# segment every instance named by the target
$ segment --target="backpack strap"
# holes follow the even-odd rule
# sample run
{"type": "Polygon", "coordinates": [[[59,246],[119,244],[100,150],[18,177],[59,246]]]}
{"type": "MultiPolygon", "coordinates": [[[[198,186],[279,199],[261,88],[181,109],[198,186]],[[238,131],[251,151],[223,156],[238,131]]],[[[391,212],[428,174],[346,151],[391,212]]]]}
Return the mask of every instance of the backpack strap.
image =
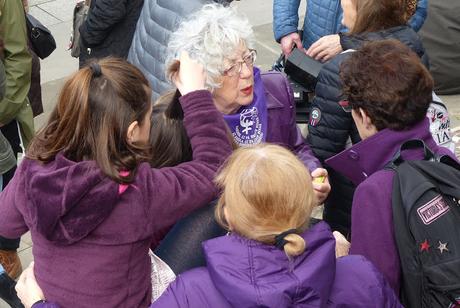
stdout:
{"type": "Polygon", "coordinates": [[[423,149],[424,155],[423,160],[433,160],[431,161],[438,160],[439,162],[439,159],[430,148],[426,145],[424,141],[420,139],[410,139],[412,140],[405,141],[400,147],[391,160],[384,168],[386,170],[396,170],[401,163],[405,161],[402,156],[402,152],[405,150],[414,149],[418,148],[423,149]]]}

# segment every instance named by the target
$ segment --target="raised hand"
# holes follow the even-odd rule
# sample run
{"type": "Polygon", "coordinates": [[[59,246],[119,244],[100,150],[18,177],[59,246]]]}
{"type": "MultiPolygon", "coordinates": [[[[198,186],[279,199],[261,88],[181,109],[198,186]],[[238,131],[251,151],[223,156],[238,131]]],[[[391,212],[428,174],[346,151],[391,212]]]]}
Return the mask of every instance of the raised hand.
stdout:
{"type": "Polygon", "coordinates": [[[180,56],[178,63],[176,62],[173,66],[177,67],[175,71],[171,71],[171,78],[175,85],[182,95],[185,95],[193,91],[205,89],[206,79],[206,73],[202,64],[197,61],[190,58],[187,52],[183,51],[180,56]]]}

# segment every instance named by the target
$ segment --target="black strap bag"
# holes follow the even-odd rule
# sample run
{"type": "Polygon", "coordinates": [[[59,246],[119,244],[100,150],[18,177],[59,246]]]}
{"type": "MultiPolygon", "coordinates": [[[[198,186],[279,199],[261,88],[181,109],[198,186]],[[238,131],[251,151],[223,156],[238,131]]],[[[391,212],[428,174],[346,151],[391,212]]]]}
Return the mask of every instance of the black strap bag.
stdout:
{"type": "Polygon", "coordinates": [[[42,59],[44,59],[50,55],[56,48],[56,42],[49,29],[47,28],[35,18],[31,14],[26,14],[26,20],[27,28],[29,39],[31,43],[33,51],[42,59]]]}
{"type": "Polygon", "coordinates": [[[460,164],[449,156],[439,156],[435,154],[426,146],[422,140],[414,139],[404,143],[386,169],[391,169],[395,171],[392,196],[394,232],[400,258],[402,279],[401,288],[401,303],[408,308],[456,308],[460,306],[460,164]],[[410,149],[423,149],[425,159],[413,161],[405,161],[400,153],[410,149]]]}

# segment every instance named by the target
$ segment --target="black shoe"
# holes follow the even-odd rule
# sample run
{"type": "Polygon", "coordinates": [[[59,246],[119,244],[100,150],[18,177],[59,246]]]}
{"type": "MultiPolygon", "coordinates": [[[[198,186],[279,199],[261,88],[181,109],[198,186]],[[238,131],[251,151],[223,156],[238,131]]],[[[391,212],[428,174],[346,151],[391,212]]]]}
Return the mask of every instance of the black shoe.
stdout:
{"type": "Polygon", "coordinates": [[[16,308],[24,308],[24,307],[17,295],[16,292],[15,288],[16,282],[12,279],[4,272],[4,273],[0,274],[0,298],[10,305],[11,307],[16,308]]]}

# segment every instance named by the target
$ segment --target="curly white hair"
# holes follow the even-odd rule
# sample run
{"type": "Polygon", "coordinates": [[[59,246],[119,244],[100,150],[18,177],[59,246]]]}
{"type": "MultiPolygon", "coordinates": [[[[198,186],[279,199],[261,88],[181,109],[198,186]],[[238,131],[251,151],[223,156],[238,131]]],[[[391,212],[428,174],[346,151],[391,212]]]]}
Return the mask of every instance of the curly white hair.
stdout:
{"type": "Polygon", "coordinates": [[[213,90],[221,86],[221,78],[225,69],[224,64],[224,60],[232,56],[242,43],[248,48],[252,49],[255,41],[252,27],[247,19],[243,16],[237,13],[235,8],[221,5],[222,4],[206,4],[198,11],[182,22],[177,30],[171,35],[168,46],[168,53],[166,63],[168,68],[179,56],[182,51],[187,51],[191,58],[198,60],[205,68],[207,75],[206,85],[208,89],[213,90]]]}

